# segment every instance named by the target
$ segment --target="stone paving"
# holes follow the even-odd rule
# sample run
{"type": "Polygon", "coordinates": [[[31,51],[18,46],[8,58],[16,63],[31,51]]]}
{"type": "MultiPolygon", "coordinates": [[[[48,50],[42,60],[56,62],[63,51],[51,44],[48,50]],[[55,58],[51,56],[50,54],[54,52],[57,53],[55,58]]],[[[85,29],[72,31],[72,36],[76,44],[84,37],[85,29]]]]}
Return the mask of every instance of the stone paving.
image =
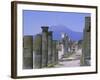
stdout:
{"type": "Polygon", "coordinates": [[[79,50],[75,53],[73,53],[70,57],[66,58],[61,58],[63,59],[59,60],[59,62],[56,66],[55,64],[55,68],[66,67],[73,67],[80,66],[80,58],[82,54],[81,48],[80,50],[79,50]]]}

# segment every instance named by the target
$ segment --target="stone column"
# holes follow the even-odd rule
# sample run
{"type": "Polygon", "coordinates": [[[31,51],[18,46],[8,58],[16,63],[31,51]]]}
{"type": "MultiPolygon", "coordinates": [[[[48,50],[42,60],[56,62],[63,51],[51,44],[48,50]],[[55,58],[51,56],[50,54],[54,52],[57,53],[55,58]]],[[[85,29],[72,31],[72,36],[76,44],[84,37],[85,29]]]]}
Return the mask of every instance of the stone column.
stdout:
{"type": "Polygon", "coordinates": [[[68,51],[69,45],[68,46],[69,42],[69,39],[66,33],[63,33],[62,36],[62,41],[64,53],[63,57],[67,57],[69,53],[68,51]]]}
{"type": "Polygon", "coordinates": [[[49,27],[45,26],[40,27],[42,28],[42,67],[47,67],[48,57],[48,28],[49,27]]]}
{"type": "Polygon", "coordinates": [[[58,51],[57,47],[58,41],[56,39],[56,48],[55,59],[55,63],[58,64],[58,51]]]}
{"type": "Polygon", "coordinates": [[[41,34],[37,34],[35,37],[33,44],[33,68],[41,68],[42,66],[42,35],[41,34]]]}
{"type": "Polygon", "coordinates": [[[53,54],[52,59],[53,65],[57,64],[58,62],[58,53],[56,45],[57,47],[56,42],[56,40],[53,40],[52,51],[53,49],[53,54]]]}
{"type": "Polygon", "coordinates": [[[87,66],[91,65],[91,60],[90,62],[91,58],[91,47],[90,49],[91,45],[91,33],[90,35],[91,31],[90,28],[91,30],[91,18],[89,17],[85,17],[85,25],[84,32],[83,43],[82,56],[82,65],[87,66]]]}
{"type": "Polygon", "coordinates": [[[49,31],[48,34],[48,67],[51,67],[52,65],[52,31],[49,31]]]}
{"type": "Polygon", "coordinates": [[[24,36],[23,39],[23,69],[32,69],[33,67],[33,36],[24,36]]]}

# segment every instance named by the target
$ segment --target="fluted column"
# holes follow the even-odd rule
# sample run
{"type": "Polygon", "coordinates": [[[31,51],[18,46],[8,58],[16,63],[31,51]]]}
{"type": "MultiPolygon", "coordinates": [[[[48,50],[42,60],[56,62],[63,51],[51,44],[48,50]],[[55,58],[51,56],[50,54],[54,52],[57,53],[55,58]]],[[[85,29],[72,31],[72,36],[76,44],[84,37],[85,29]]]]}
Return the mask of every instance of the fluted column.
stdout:
{"type": "Polygon", "coordinates": [[[49,31],[48,34],[48,67],[52,66],[52,31],[49,31]]]}
{"type": "Polygon", "coordinates": [[[48,57],[48,28],[49,27],[45,26],[40,27],[42,28],[42,67],[47,67],[48,57]]]}

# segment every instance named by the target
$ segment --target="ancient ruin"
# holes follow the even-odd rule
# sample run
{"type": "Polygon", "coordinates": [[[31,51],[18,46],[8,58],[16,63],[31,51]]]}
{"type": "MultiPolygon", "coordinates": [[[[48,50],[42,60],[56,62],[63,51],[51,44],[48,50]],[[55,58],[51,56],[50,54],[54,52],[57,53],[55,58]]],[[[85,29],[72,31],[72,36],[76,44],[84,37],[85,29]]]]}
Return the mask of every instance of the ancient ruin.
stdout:
{"type": "Polygon", "coordinates": [[[37,69],[42,68],[59,67],[60,67],[64,66],[62,67],[79,66],[90,66],[91,64],[91,50],[90,46],[91,48],[90,41],[91,43],[91,39],[90,35],[91,37],[90,31],[91,33],[90,27],[91,29],[91,21],[90,17],[85,17],[85,27],[83,32],[83,36],[84,35],[82,40],[77,41],[71,40],[70,36],[66,33],[63,32],[61,35],[61,39],[59,40],[54,40],[53,37],[53,31],[49,30],[49,26],[43,26],[41,27],[42,31],[41,33],[31,36],[29,35],[25,35],[23,38],[23,69],[34,69],[32,68],[37,69]]]}

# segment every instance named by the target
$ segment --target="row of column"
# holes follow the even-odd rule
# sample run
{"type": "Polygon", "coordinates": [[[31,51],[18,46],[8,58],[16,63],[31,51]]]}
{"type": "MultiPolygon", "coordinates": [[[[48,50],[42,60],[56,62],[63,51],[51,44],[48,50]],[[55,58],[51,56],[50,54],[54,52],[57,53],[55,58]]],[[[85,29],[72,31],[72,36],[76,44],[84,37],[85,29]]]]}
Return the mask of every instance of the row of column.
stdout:
{"type": "Polygon", "coordinates": [[[23,45],[24,43],[23,56],[23,68],[26,69],[39,68],[52,67],[56,64],[58,63],[58,52],[56,47],[57,43],[57,41],[52,39],[52,31],[48,31],[48,27],[46,26],[41,27],[42,29],[42,34],[37,34],[34,38],[33,40],[33,36],[24,36],[23,45]],[[30,58],[31,59],[28,59],[28,55],[30,58]],[[29,45],[29,47],[26,46],[29,45]],[[30,37],[32,38],[29,38],[30,37]]]}

